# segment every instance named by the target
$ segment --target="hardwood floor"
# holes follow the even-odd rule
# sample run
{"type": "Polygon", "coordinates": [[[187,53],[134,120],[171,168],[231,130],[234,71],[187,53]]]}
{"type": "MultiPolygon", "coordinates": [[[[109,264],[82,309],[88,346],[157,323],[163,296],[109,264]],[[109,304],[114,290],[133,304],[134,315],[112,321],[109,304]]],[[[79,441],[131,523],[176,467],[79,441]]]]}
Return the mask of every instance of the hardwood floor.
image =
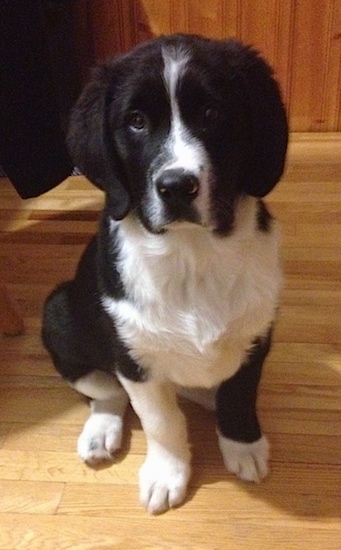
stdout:
{"type": "Polygon", "coordinates": [[[71,276],[84,245],[96,228],[96,221],[102,201],[101,194],[80,177],[70,178],[56,189],[36,199],[21,202],[6,179],[0,180],[0,278],[22,309],[26,330],[22,336],[0,338],[0,550],[121,549],[192,550],[333,550],[341,547],[341,135],[300,135],[292,138],[286,175],[268,199],[271,210],[283,225],[283,258],[286,280],[273,349],[268,359],[259,396],[259,407],[262,424],[272,443],[271,476],[261,485],[250,485],[238,481],[224,470],[216,439],[213,415],[185,402],[193,454],[193,472],[188,499],[182,507],[159,517],[150,517],[138,504],[137,474],[145,453],[145,441],[138,421],[132,411],[128,411],[124,447],[113,464],[92,469],[81,463],[76,454],[76,439],[88,414],[87,402],[60,380],[40,342],[41,310],[44,298],[56,283],[71,276]]]}

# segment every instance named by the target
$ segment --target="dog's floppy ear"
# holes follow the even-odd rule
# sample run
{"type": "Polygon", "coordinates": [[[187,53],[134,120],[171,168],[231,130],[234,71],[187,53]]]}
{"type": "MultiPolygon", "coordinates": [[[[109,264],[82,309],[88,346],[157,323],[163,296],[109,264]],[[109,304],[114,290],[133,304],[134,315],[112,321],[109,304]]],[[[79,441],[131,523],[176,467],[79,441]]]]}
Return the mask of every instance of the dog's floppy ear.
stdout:
{"type": "Polygon", "coordinates": [[[238,67],[238,75],[241,79],[242,93],[248,103],[251,126],[251,149],[247,161],[242,179],[242,187],[244,192],[252,196],[262,197],[269,193],[279,180],[284,169],[288,138],[288,127],[285,109],[281,97],[279,87],[273,76],[273,72],[269,65],[251,48],[244,48],[245,57],[238,67]]]}
{"type": "Polygon", "coordinates": [[[108,120],[109,116],[108,110],[109,100],[109,95],[112,91],[113,83],[110,73],[110,68],[104,65],[94,71],[92,79],[83,90],[71,114],[70,124],[67,141],[71,154],[76,165],[89,180],[96,186],[105,191],[110,215],[117,220],[123,219],[129,210],[129,197],[122,173],[119,166],[114,147],[109,144],[108,120]]]}

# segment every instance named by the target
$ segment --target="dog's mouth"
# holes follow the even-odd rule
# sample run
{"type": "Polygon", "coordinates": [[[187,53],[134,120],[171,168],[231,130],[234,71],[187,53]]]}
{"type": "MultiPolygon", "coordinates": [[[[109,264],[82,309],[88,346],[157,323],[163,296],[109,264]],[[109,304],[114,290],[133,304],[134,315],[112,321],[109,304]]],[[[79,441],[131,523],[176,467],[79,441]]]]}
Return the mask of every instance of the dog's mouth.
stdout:
{"type": "Polygon", "coordinates": [[[180,204],[178,205],[164,208],[164,215],[163,226],[178,226],[181,224],[192,224],[201,225],[201,217],[198,212],[194,205],[189,206],[180,204]]]}
{"type": "Polygon", "coordinates": [[[156,234],[161,234],[169,230],[177,230],[186,228],[203,226],[199,213],[192,209],[188,210],[184,209],[178,209],[174,211],[168,209],[167,211],[162,213],[162,215],[154,216],[150,216],[143,214],[140,217],[143,224],[149,232],[156,234]]]}

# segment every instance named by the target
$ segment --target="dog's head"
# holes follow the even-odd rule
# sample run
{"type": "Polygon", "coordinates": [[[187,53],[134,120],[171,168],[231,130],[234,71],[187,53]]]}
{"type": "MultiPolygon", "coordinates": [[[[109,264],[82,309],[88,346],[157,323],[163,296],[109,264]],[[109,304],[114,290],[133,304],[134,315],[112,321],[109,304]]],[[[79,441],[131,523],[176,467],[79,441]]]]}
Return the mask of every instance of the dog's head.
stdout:
{"type": "Polygon", "coordinates": [[[235,201],[244,194],[263,198],[275,185],[283,173],[288,133],[286,118],[278,87],[267,64],[255,51],[232,40],[216,41],[189,35],[176,35],[156,39],[143,44],[127,54],[105,63],[95,71],[92,80],[84,90],[72,114],[68,142],[76,164],[93,183],[105,191],[110,215],[117,220],[123,219],[129,212],[134,212],[149,231],[159,233],[181,221],[202,225],[222,233],[228,232],[233,226],[235,201]]]}

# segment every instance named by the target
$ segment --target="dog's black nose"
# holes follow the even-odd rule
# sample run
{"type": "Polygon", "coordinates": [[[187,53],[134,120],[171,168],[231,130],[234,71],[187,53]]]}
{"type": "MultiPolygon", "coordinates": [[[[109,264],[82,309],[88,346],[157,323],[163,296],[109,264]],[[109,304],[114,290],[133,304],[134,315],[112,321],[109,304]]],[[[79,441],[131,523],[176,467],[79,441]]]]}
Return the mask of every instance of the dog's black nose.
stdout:
{"type": "Polygon", "coordinates": [[[180,201],[193,201],[198,194],[199,190],[199,181],[197,177],[182,170],[171,169],[163,172],[158,178],[156,182],[156,188],[159,195],[165,202],[180,201]]]}

